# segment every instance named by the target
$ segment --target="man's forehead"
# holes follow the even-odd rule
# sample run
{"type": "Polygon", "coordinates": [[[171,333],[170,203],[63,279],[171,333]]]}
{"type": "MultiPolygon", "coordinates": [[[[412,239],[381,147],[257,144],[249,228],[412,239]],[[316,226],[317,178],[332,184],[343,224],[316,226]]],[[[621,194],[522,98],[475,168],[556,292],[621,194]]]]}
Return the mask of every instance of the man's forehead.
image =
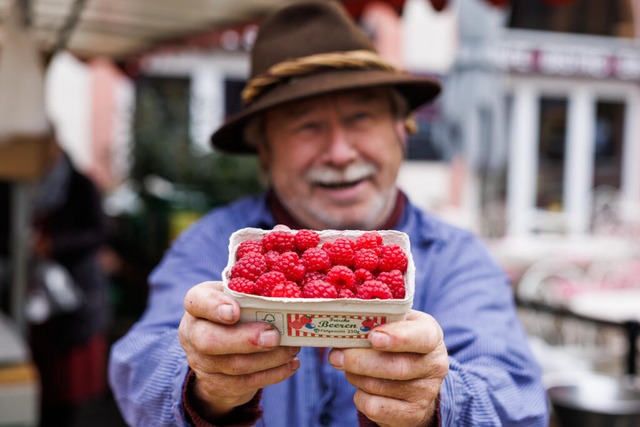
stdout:
{"type": "Polygon", "coordinates": [[[301,100],[291,102],[281,107],[282,110],[285,114],[295,116],[301,115],[325,105],[335,105],[335,103],[339,103],[343,105],[369,105],[376,100],[387,101],[390,95],[390,90],[385,88],[365,88],[363,89],[353,89],[315,96],[301,100]]]}

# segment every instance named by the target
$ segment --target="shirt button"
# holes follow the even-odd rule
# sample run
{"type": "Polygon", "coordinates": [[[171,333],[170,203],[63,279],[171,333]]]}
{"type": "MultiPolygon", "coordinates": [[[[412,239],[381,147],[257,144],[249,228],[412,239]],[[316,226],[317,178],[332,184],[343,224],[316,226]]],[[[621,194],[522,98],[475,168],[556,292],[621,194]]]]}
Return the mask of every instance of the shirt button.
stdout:
{"type": "Polygon", "coordinates": [[[328,413],[322,413],[319,420],[321,425],[327,426],[331,424],[332,420],[332,418],[330,414],[328,413]]]}

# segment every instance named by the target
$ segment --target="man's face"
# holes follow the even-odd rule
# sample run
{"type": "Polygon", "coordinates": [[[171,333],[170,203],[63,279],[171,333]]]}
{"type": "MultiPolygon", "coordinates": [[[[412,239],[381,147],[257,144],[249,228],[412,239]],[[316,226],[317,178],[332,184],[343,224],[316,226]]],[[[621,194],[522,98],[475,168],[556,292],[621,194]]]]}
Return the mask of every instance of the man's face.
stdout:
{"type": "Polygon", "coordinates": [[[389,92],[381,89],[370,89],[326,95],[288,104],[265,112],[265,142],[258,149],[261,160],[269,174],[273,188],[284,205],[296,219],[310,228],[361,229],[374,229],[381,226],[393,209],[396,193],[395,181],[403,158],[403,143],[405,136],[403,122],[395,117],[392,111],[389,92]]]}

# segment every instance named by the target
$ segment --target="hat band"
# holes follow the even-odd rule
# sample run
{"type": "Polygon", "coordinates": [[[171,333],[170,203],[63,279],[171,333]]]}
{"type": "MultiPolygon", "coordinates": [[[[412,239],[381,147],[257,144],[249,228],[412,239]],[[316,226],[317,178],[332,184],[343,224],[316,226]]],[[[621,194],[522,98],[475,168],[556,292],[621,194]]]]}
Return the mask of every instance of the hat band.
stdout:
{"type": "Polygon", "coordinates": [[[271,88],[293,77],[310,74],[315,72],[333,69],[366,69],[373,70],[398,71],[394,66],[380,57],[377,53],[367,50],[355,50],[351,51],[317,54],[275,64],[264,74],[252,78],[247,84],[241,94],[243,105],[247,106],[271,88]]]}

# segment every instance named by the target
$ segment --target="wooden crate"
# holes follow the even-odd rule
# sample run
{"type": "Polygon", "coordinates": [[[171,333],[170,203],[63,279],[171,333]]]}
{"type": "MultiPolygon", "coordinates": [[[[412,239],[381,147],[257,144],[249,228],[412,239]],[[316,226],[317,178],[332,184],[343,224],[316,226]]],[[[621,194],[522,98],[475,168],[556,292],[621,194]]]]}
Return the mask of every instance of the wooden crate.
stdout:
{"type": "Polygon", "coordinates": [[[12,181],[27,181],[34,180],[42,176],[47,167],[47,153],[48,137],[44,136],[38,137],[16,137],[4,141],[0,141],[0,179],[12,181]]]}

